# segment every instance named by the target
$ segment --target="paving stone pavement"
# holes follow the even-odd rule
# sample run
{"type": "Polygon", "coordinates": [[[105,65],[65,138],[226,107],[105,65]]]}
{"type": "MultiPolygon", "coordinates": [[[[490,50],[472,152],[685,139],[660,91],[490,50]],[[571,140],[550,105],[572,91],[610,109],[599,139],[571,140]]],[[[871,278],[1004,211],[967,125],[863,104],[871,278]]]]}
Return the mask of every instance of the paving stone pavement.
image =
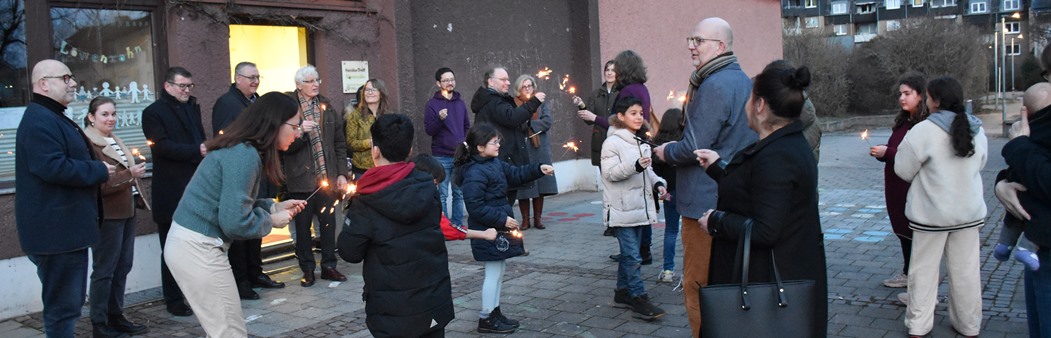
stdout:
{"type": "MultiPolygon", "coordinates": [[[[647,323],[631,317],[629,311],[611,307],[617,265],[606,257],[617,249],[615,238],[602,236],[600,192],[573,192],[547,198],[544,221],[547,230],[530,229],[523,233],[531,256],[509,259],[500,307],[511,317],[523,321],[515,337],[690,337],[689,326],[684,312],[682,291],[673,284],[658,284],[655,279],[660,271],[664,223],[654,226],[654,264],[641,268],[651,300],[669,313],[659,320],[647,323]]],[[[884,203],[882,180],[883,164],[867,156],[867,144],[854,133],[825,134],[820,165],[820,210],[825,231],[829,293],[829,337],[901,337],[907,334],[903,321],[905,307],[896,300],[896,294],[905,290],[882,287],[881,281],[901,268],[900,246],[890,230],[884,203]]],[[[299,273],[293,259],[268,265],[275,279],[286,282],[286,289],[257,289],[263,299],[242,302],[250,335],[266,337],[368,337],[363,304],[361,266],[340,261],[338,268],[348,276],[348,282],[332,283],[321,280],[310,289],[298,286],[299,273]]],[[[1026,335],[1025,310],[1021,278],[1022,265],[1014,261],[1000,262],[990,257],[1004,212],[990,190],[997,171],[1005,167],[999,151],[1006,140],[990,137],[990,157],[983,174],[989,211],[988,225],[982,228],[983,337],[1017,337],[1026,335]]],[[[447,328],[448,337],[480,337],[476,332],[483,269],[472,260],[468,242],[448,242],[456,318],[447,328]]],[[[158,288],[129,295],[126,316],[151,328],[148,337],[199,337],[205,335],[193,317],[173,317],[165,312],[158,288]]],[[[0,322],[0,337],[39,337],[42,329],[41,315],[37,313],[0,322]]],[[[943,301],[937,308],[933,337],[955,337],[943,301]]],[[[874,145],[888,138],[891,130],[872,130],[870,140],[874,145]]],[[[90,336],[90,326],[86,314],[78,323],[78,336],[90,336]]],[[[681,242],[675,272],[681,274],[681,242]]],[[[940,294],[946,295],[944,282],[940,294]]]]}

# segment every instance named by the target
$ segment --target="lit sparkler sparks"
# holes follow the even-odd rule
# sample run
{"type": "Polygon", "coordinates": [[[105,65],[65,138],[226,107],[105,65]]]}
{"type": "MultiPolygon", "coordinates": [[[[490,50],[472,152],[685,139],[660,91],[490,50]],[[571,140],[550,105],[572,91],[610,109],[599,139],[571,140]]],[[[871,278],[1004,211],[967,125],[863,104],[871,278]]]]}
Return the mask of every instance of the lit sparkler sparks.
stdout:
{"type": "Polygon", "coordinates": [[[568,90],[569,93],[571,94],[575,94],[576,91],[575,86],[570,86],[568,90]]]}
{"type": "Polygon", "coordinates": [[[145,162],[146,160],[146,159],[140,152],[138,148],[132,148],[132,152],[131,150],[132,155],[136,157],[145,162]]]}
{"type": "Polygon", "coordinates": [[[871,143],[868,140],[869,134],[868,129],[865,129],[861,134],[861,139],[865,140],[867,144],[871,147],[871,143]]]}
{"type": "Polygon", "coordinates": [[[559,84],[559,89],[561,90],[565,90],[568,82],[570,79],[570,78],[569,74],[565,74],[562,80],[559,84]]]}
{"type": "Polygon", "coordinates": [[[573,150],[571,151],[576,152],[580,149],[579,148],[575,141],[569,141],[569,142],[564,143],[562,147],[567,149],[568,150],[573,150]]]}
{"type": "Polygon", "coordinates": [[[224,134],[224,130],[221,129],[218,133],[219,135],[223,135],[224,134]]]}
{"type": "Polygon", "coordinates": [[[328,187],[329,185],[328,181],[326,180],[322,180],[321,183],[316,190],[305,199],[303,200],[308,200],[324,187],[328,187]]]}
{"type": "Polygon", "coordinates": [[[550,78],[550,74],[553,72],[549,67],[544,67],[543,69],[539,70],[537,74],[535,75],[537,78],[546,80],[550,78]]]}
{"type": "Polygon", "coordinates": [[[669,101],[673,100],[675,97],[675,92],[674,90],[670,90],[668,96],[667,94],[666,100],[669,101]]]}
{"type": "Polygon", "coordinates": [[[512,236],[517,238],[521,238],[522,236],[522,234],[520,230],[518,229],[513,229],[509,231],[508,230],[508,234],[512,236]]]}
{"type": "Polygon", "coordinates": [[[147,139],[146,141],[146,145],[150,147],[152,147],[154,145],[154,141],[153,143],[152,141],[147,139]]]}

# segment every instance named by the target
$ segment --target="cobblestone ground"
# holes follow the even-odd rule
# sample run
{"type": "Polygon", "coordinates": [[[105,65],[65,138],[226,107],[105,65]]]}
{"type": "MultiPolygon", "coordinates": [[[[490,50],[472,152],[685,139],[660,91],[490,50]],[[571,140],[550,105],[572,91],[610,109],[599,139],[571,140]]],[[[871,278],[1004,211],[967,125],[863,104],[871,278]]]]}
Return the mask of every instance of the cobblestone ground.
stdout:
{"type": "MultiPolygon", "coordinates": [[[[599,192],[575,192],[547,199],[544,220],[547,230],[527,230],[524,237],[532,255],[510,260],[504,281],[502,307],[506,314],[523,322],[515,337],[581,336],[586,337],[627,337],[631,336],[690,337],[681,290],[674,284],[655,283],[660,269],[664,223],[654,226],[654,264],[642,268],[650,299],[669,313],[656,322],[645,322],[632,318],[626,310],[611,307],[617,265],[606,257],[616,251],[616,239],[601,236],[599,192]]],[[[899,243],[890,230],[884,204],[881,163],[867,157],[867,145],[854,133],[825,135],[820,170],[821,215],[826,238],[829,285],[829,337],[901,337],[907,334],[903,321],[905,307],[896,300],[896,294],[905,290],[882,287],[881,282],[902,267],[899,243]]],[[[262,300],[242,301],[250,335],[268,337],[370,337],[365,326],[360,266],[341,262],[338,268],[349,276],[345,283],[320,283],[308,289],[298,286],[299,273],[293,261],[282,261],[266,267],[277,271],[273,276],[289,285],[282,290],[259,289],[262,300]]],[[[990,210],[987,227],[982,228],[983,337],[1017,337],[1025,335],[1025,314],[1021,283],[1021,265],[1015,261],[999,262],[991,257],[1003,212],[991,191],[994,174],[1005,166],[998,153],[1005,140],[990,138],[990,160],[982,174],[986,188],[986,200],[990,210]]],[[[473,261],[467,242],[448,242],[456,318],[447,328],[448,337],[477,337],[476,328],[483,274],[481,265],[473,261]]],[[[128,318],[150,326],[150,337],[204,336],[195,318],[173,317],[166,313],[157,289],[129,296],[128,318]]],[[[33,337],[41,335],[40,313],[0,322],[0,337],[33,337]]],[[[955,337],[943,301],[937,309],[933,337],[955,337]]],[[[85,316],[78,324],[79,336],[90,336],[90,324],[85,316]]],[[[873,145],[889,137],[889,130],[872,130],[873,145]]],[[[681,274],[681,242],[676,267],[676,274],[681,274]]]]}

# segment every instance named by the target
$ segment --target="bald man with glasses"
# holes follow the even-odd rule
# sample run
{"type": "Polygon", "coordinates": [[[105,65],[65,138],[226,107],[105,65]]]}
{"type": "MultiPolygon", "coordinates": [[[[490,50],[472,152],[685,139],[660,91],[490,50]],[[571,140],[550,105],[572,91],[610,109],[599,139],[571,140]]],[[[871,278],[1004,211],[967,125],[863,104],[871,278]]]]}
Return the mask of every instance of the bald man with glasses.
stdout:
{"type": "Polygon", "coordinates": [[[35,265],[42,287],[43,318],[46,337],[73,337],[75,325],[85,301],[88,267],[88,248],[99,241],[100,211],[101,200],[100,187],[114,171],[115,167],[98,160],[81,128],[63,113],[73,99],[76,79],[67,66],[57,60],[42,60],[32,68],[32,98],[18,126],[15,149],[16,187],[16,224],[21,248],[35,265]]]}

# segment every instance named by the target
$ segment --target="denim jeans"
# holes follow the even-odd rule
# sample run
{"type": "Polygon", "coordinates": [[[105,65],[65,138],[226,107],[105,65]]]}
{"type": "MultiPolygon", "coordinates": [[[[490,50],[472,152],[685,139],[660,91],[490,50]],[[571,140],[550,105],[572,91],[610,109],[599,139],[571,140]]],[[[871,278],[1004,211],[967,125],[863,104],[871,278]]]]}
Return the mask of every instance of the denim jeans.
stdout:
{"type": "MultiPolygon", "coordinates": [[[[1027,318],[1030,337],[1051,337],[1051,263],[1043,263],[1037,271],[1031,271],[1025,268],[1024,277],[1024,288],[1027,311],[1027,318]]],[[[1047,248],[1041,248],[1037,253],[1041,262],[1051,262],[1051,249],[1047,248]]]]}
{"type": "Polygon", "coordinates": [[[88,264],[88,252],[87,248],[71,252],[56,254],[31,254],[27,256],[37,267],[37,273],[42,285],[43,318],[45,329],[45,333],[48,338],[57,337],[74,337],[75,325],[85,301],[88,264]]]}
{"type": "Polygon", "coordinates": [[[100,240],[92,249],[93,267],[90,279],[90,316],[92,324],[106,324],[108,318],[122,316],[127,276],[132,267],[134,250],[135,230],[136,223],[134,217],[116,220],[103,220],[100,229],[100,240]]]}
{"type": "Polygon", "coordinates": [[[439,184],[439,189],[441,205],[443,212],[452,224],[463,225],[465,207],[461,189],[456,185],[452,183],[453,167],[454,158],[450,157],[442,157],[434,156],[442,165],[445,171],[445,180],[439,184]],[[450,187],[452,192],[451,213],[448,199],[450,187]]]}
{"type": "Polygon", "coordinates": [[[664,201],[665,223],[666,225],[664,234],[663,247],[663,270],[670,270],[674,271],[675,265],[676,246],[679,235],[680,223],[680,215],[677,209],[674,194],[672,194],[672,198],[668,201],[664,201]]]}
{"type": "Polygon", "coordinates": [[[619,244],[620,252],[620,258],[618,266],[617,279],[617,289],[628,289],[630,295],[634,297],[646,294],[641,276],[641,258],[639,250],[640,240],[643,236],[644,229],[649,227],[647,224],[642,226],[626,227],[616,227],[616,233],[619,244]]]}

